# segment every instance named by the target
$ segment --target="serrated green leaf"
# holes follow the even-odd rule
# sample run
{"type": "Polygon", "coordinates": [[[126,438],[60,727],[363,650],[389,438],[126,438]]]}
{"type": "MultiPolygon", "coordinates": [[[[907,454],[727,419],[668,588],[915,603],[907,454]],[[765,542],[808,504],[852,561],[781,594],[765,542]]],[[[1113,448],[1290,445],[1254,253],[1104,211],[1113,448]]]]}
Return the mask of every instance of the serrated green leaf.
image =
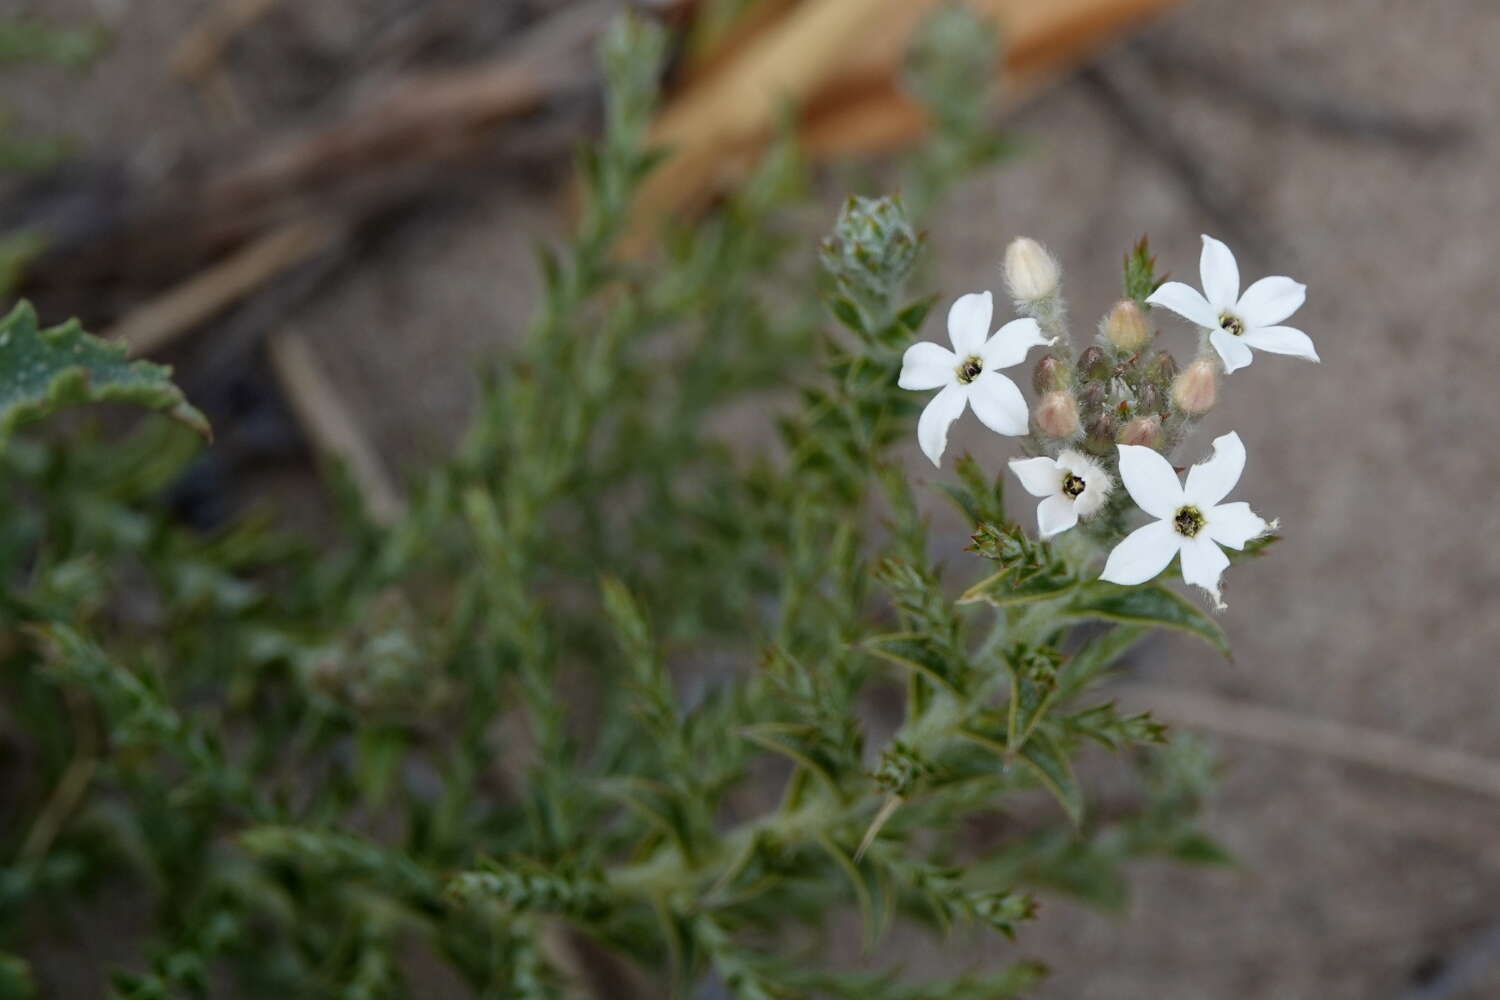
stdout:
{"type": "Polygon", "coordinates": [[[179,389],[170,381],[171,369],[151,362],[129,360],[125,348],[88,335],[75,320],[47,330],[39,330],[36,314],[28,303],[20,303],[0,323],[0,435],[4,435],[21,422],[45,416],[68,405],[92,402],[126,402],[161,411],[206,436],[211,435],[206,417],[188,403],[179,389]]]}
{"type": "Polygon", "coordinates": [[[1186,632],[1202,638],[1230,660],[1232,656],[1227,637],[1221,627],[1203,612],[1182,597],[1160,585],[1122,586],[1102,581],[1094,581],[1082,587],[1063,611],[1065,617],[1077,619],[1096,619],[1133,624],[1151,624],[1186,632]]]}
{"type": "Polygon", "coordinates": [[[1029,766],[1047,789],[1052,792],[1075,825],[1081,823],[1084,806],[1082,791],[1075,776],[1070,762],[1048,730],[1042,727],[1033,732],[1025,745],[1020,749],[1018,758],[1029,766]]]}
{"type": "Polygon", "coordinates": [[[860,647],[877,656],[917,672],[955,695],[959,694],[967,681],[968,665],[932,637],[921,633],[894,633],[865,640],[860,647]]]}

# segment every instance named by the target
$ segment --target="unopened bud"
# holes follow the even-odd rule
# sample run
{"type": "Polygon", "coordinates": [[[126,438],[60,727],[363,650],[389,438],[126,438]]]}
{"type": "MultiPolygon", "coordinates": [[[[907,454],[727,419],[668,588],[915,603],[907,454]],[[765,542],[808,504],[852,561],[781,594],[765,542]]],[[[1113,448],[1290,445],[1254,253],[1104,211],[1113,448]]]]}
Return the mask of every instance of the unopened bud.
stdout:
{"type": "Polygon", "coordinates": [[[1077,362],[1079,377],[1086,381],[1106,381],[1112,373],[1112,367],[1103,350],[1096,346],[1091,346],[1082,352],[1077,362]]]}
{"type": "Polygon", "coordinates": [[[1153,415],[1136,417],[1128,422],[1118,433],[1118,443],[1159,449],[1163,440],[1162,421],[1160,415],[1153,415]]]}
{"type": "Polygon", "coordinates": [[[1037,426],[1045,436],[1055,439],[1070,438],[1077,433],[1080,425],[1079,413],[1076,401],[1072,394],[1066,391],[1053,391],[1045,394],[1035,408],[1034,415],[1037,426]]]}
{"type": "Polygon", "coordinates": [[[1107,400],[1107,391],[1103,382],[1089,382],[1079,391],[1079,401],[1081,409],[1086,416],[1092,416],[1098,413],[1104,406],[1107,400]]]}
{"type": "Polygon", "coordinates": [[[1166,394],[1154,384],[1145,383],[1136,395],[1136,411],[1142,414],[1166,413],[1166,394]]]}
{"type": "Polygon", "coordinates": [[[1034,302],[1048,297],[1057,290],[1060,278],[1059,265],[1049,252],[1035,240],[1022,236],[1011,242],[1006,250],[1004,258],[1004,275],[1011,294],[1018,302],[1034,302]]]}
{"type": "Polygon", "coordinates": [[[1111,413],[1106,411],[1089,423],[1085,431],[1084,449],[1096,455],[1104,456],[1113,452],[1116,441],[1117,422],[1111,413]]]}
{"type": "Polygon", "coordinates": [[[1136,302],[1128,299],[1120,302],[1110,311],[1105,320],[1105,333],[1110,343],[1123,352],[1134,354],[1145,348],[1152,338],[1153,330],[1144,312],[1136,302]]]}
{"type": "Polygon", "coordinates": [[[1033,387],[1039,394],[1067,388],[1069,384],[1069,373],[1065,364],[1054,354],[1046,354],[1039,359],[1033,371],[1033,387]]]}
{"type": "Polygon", "coordinates": [[[1144,375],[1147,382],[1165,390],[1169,387],[1177,373],[1177,364],[1174,357],[1166,351],[1156,351],[1144,365],[1144,375]]]}
{"type": "Polygon", "coordinates": [[[1172,388],[1172,398],[1178,409],[1191,416],[1199,416],[1211,410],[1217,401],[1218,383],[1217,365],[1209,358],[1199,358],[1190,364],[1174,382],[1172,388]]]}

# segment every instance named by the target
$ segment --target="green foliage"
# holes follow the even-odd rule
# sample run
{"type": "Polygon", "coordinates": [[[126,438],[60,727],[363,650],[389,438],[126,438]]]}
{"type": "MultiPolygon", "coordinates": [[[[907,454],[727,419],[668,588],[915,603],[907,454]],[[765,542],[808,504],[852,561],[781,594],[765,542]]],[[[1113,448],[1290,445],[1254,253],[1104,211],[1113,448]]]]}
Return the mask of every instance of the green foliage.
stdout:
{"type": "Polygon", "coordinates": [[[0,66],[32,61],[46,62],[75,69],[87,66],[100,55],[108,43],[108,34],[97,28],[76,29],[54,26],[32,19],[0,17],[0,66]]]}
{"type": "Polygon", "coordinates": [[[1132,299],[1142,304],[1169,277],[1165,274],[1158,276],[1156,272],[1156,257],[1150,251],[1148,238],[1143,235],[1133,248],[1124,256],[1124,289],[1126,298],[1132,299]]]}
{"type": "Polygon", "coordinates": [[[86,334],[75,321],[45,330],[39,329],[36,314],[29,304],[21,303],[0,321],[0,437],[8,433],[19,423],[41,417],[63,407],[86,402],[124,402],[162,411],[207,436],[208,422],[170,381],[170,368],[144,361],[129,361],[124,346],[110,344],[86,334]]]}
{"type": "MultiPolygon", "coordinates": [[[[713,981],[738,998],[976,999],[1026,995],[1046,970],[1009,955],[938,983],[842,967],[807,944],[810,935],[857,918],[871,946],[895,927],[972,925],[1022,939],[1040,893],[1064,892],[1113,908],[1125,897],[1124,865],[1138,857],[1223,858],[1195,822],[1212,771],[1200,750],[1088,693],[1152,627],[1184,629],[1225,648],[1217,625],[1158,585],[1126,590],[1093,582],[1099,554],[1082,545],[1034,542],[1006,518],[1001,479],[967,458],[947,490],[970,521],[975,551],[940,569],[931,559],[927,523],[894,456],[916,413],[896,382],[901,352],[924,324],[935,299],[905,292],[921,242],[911,211],[894,197],[850,201],[823,253],[826,279],[777,225],[804,189],[800,159],[780,148],[719,212],[642,259],[617,253],[634,191],[657,158],[644,144],[666,39],[642,21],[625,20],[606,38],[607,136],[581,159],[586,208],[573,241],[541,253],[543,301],[526,342],[487,372],[478,414],[455,455],[415,488],[409,516],[386,529],[356,515],[313,545],[283,536],[255,517],[206,533],[177,522],[160,498],[193,459],[195,440],[175,422],[154,420],[104,436],[81,425],[7,440],[0,463],[9,516],[0,524],[0,692],[28,766],[0,791],[10,823],[0,837],[0,986],[26,983],[28,949],[90,907],[107,890],[146,913],[113,996],[423,996],[435,988],[411,969],[438,968],[457,996],[552,998],[585,995],[584,969],[619,961],[655,996],[697,996],[713,981]],[[1101,820],[1090,807],[1087,747],[1126,755],[1143,769],[1133,802],[1101,820]],[[777,446],[757,449],[721,429],[771,408],[777,446]],[[977,836],[978,821],[1003,809],[1018,820],[1002,833],[977,836]]],[[[6,319],[0,354],[5,426],[85,400],[129,400],[203,428],[159,367],[134,362],[71,326],[42,332],[25,306],[6,319]]]]}

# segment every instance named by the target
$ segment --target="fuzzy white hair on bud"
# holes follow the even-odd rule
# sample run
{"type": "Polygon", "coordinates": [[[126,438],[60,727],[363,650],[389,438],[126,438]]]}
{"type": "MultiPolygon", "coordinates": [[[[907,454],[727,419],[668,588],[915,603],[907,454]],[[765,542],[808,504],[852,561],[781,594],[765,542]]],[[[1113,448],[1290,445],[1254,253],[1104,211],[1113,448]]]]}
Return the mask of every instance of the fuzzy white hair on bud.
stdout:
{"type": "Polygon", "coordinates": [[[1011,295],[1019,303],[1034,303],[1057,293],[1060,281],[1060,268],[1057,261],[1045,247],[1035,240],[1027,237],[1021,237],[1012,241],[1006,249],[1004,257],[1004,276],[1011,295]]]}

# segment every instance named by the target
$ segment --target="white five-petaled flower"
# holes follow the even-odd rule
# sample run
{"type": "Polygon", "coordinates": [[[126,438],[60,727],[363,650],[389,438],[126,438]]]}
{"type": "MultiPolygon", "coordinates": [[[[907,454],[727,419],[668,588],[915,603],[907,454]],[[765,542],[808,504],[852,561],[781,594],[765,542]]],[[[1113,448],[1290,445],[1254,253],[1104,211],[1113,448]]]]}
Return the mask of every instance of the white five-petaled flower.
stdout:
{"type": "Polygon", "coordinates": [[[1240,276],[1234,256],[1225,244],[1204,234],[1200,268],[1203,293],[1182,282],[1167,282],[1149,296],[1147,302],[1164,307],[1210,331],[1209,340],[1224,362],[1226,374],[1249,365],[1253,359],[1251,348],[1320,361],[1311,339],[1303,331],[1279,324],[1291,316],[1305,301],[1306,287],[1286,276],[1260,278],[1240,295],[1240,276]]]}
{"type": "Polygon", "coordinates": [[[984,425],[1002,435],[1019,436],[1028,431],[1028,406],[1016,384],[998,370],[1020,364],[1031,347],[1053,342],[1043,337],[1038,323],[1031,318],[1012,320],[990,336],[993,305],[991,292],[963,295],[952,306],[947,319],[952,351],[932,342],[918,342],[906,350],[898,383],[902,388],[914,390],[942,389],[924,408],[918,423],[919,445],[934,465],[940,465],[950,425],[961,415],[967,402],[984,425]]]}
{"type": "Polygon", "coordinates": [[[1214,440],[1214,455],[1190,469],[1184,486],[1166,458],[1152,449],[1140,446],[1118,445],[1120,478],[1135,503],[1156,520],[1132,532],[1111,551],[1100,579],[1123,585],[1142,584],[1160,574],[1179,553],[1183,580],[1209,592],[1220,609],[1224,607],[1219,590],[1220,576],[1230,561],[1219,546],[1239,549],[1271,527],[1244,502],[1219,503],[1239,481],[1245,462],[1245,449],[1237,433],[1231,432],[1214,440]]]}
{"type": "Polygon", "coordinates": [[[1113,488],[1112,478],[1098,462],[1076,451],[1064,449],[1056,460],[1045,456],[1028,459],[1013,459],[1008,463],[1025,489],[1034,497],[1043,498],[1038,507],[1038,530],[1041,538],[1047,538],[1073,527],[1081,519],[1087,519],[1101,508],[1113,488]]]}

